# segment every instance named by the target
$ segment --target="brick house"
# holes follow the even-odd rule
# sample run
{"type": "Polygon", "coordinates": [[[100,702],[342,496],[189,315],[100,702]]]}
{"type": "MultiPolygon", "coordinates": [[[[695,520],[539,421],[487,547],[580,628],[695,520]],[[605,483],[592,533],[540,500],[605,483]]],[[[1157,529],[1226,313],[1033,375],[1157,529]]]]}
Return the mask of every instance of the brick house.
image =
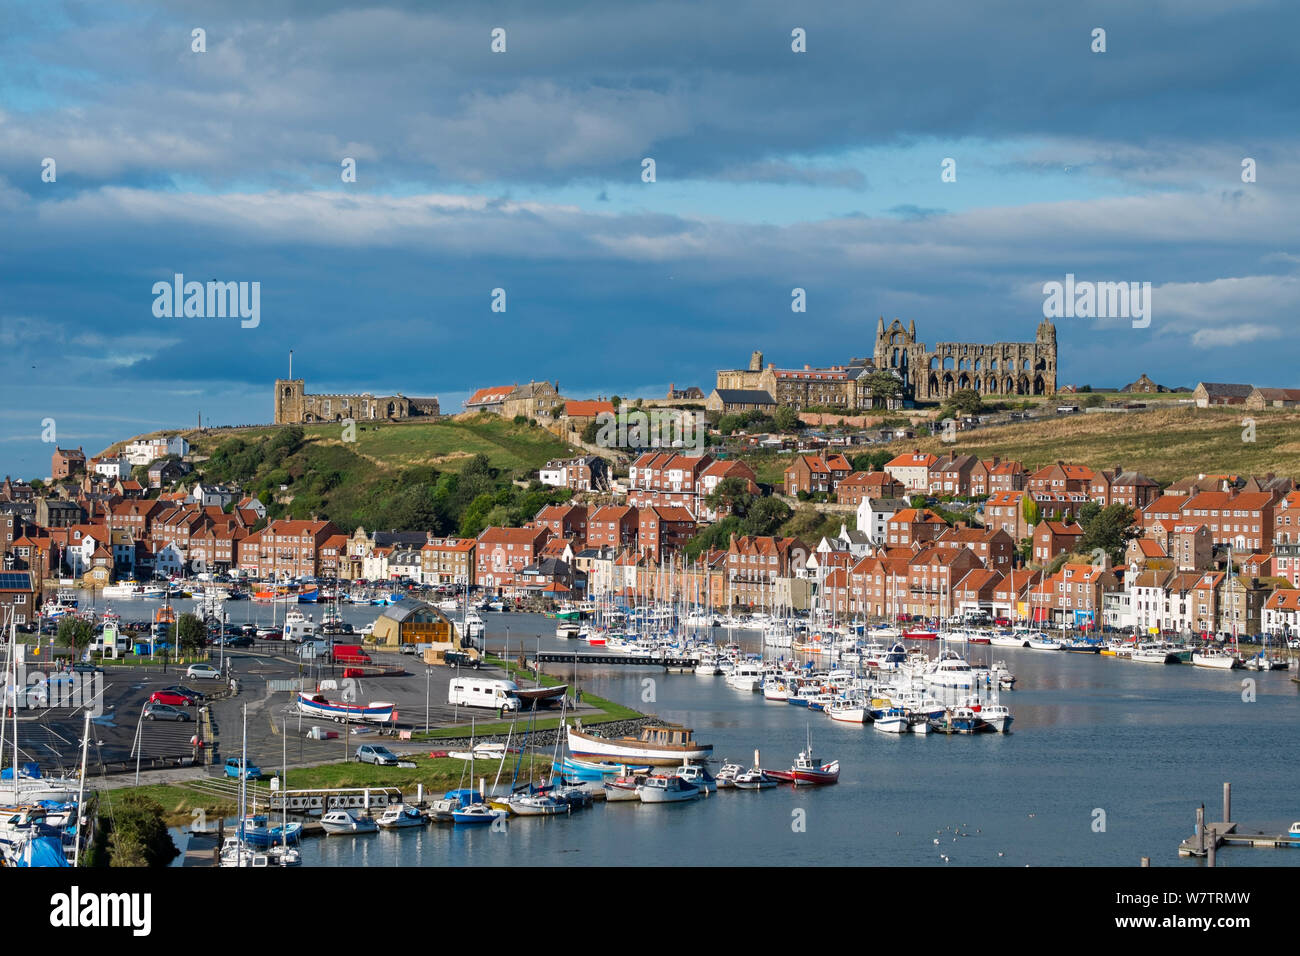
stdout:
{"type": "Polygon", "coordinates": [[[651,556],[657,561],[669,553],[680,551],[696,532],[697,524],[689,510],[680,507],[663,506],[637,509],[637,547],[640,552],[651,556]]]}
{"type": "Polygon", "coordinates": [[[587,547],[599,548],[607,547],[617,551],[627,548],[635,548],[637,535],[638,517],[636,509],[628,506],[609,505],[598,508],[590,516],[587,524],[586,541],[587,547]]]}
{"type": "Polygon", "coordinates": [[[1082,527],[1077,524],[1070,524],[1054,521],[1040,521],[1035,528],[1033,538],[1033,561],[1041,565],[1045,565],[1058,555],[1070,553],[1084,534],[1082,527]]]}
{"type": "Polygon", "coordinates": [[[51,457],[51,479],[57,481],[86,473],[86,456],[80,447],[74,450],[66,450],[57,447],[51,457]]]}
{"type": "Polygon", "coordinates": [[[1121,466],[1117,466],[1113,469],[1099,471],[1095,475],[1089,489],[1089,497],[1096,503],[1104,507],[1114,504],[1124,504],[1136,511],[1143,509],[1160,497],[1160,489],[1157,483],[1139,472],[1123,470],[1121,466]]]}
{"type": "Polygon", "coordinates": [[[477,567],[476,574],[478,584],[490,592],[499,592],[520,586],[519,573],[535,562],[550,536],[550,530],[544,527],[507,528],[501,527],[488,527],[478,536],[476,548],[477,567]]]}
{"type": "Polygon", "coordinates": [[[801,492],[807,494],[824,493],[829,495],[833,494],[839,482],[852,474],[852,467],[842,455],[834,455],[825,457],[813,455],[800,455],[785,469],[784,482],[785,493],[789,496],[794,496],[801,492]]]}
{"type": "Polygon", "coordinates": [[[1060,460],[1035,472],[1028,478],[1027,487],[1031,492],[1072,492],[1086,495],[1096,477],[1095,472],[1088,466],[1072,464],[1060,460]]]}
{"type": "Polygon", "coordinates": [[[903,485],[906,490],[917,493],[929,493],[930,470],[938,460],[937,456],[928,453],[924,454],[915,449],[912,453],[901,454],[885,464],[884,469],[892,477],[903,485]]]}
{"type": "Polygon", "coordinates": [[[767,607],[773,605],[777,579],[794,576],[796,562],[806,560],[811,551],[807,544],[796,538],[779,538],[768,536],[747,536],[738,537],[733,534],[728,542],[727,573],[731,605],[767,607]]]}
{"type": "Polygon", "coordinates": [[[841,504],[858,505],[870,498],[880,499],[901,497],[905,490],[902,484],[895,479],[887,472],[855,472],[839,481],[836,487],[836,501],[841,504]]]}
{"type": "Polygon", "coordinates": [[[907,508],[893,515],[886,523],[886,545],[890,547],[906,547],[931,541],[938,537],[948,527],[945,521],[931,510],[907,508]]]}

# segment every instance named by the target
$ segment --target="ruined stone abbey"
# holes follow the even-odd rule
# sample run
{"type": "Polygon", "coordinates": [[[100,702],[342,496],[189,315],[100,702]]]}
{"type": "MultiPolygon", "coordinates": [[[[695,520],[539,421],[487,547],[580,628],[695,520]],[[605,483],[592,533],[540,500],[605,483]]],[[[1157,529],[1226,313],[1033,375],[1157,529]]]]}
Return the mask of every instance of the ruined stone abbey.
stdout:
{"type": "Polygon", "coordinates": [[[305,393],[305,381],[301,379],[277,379],[275,385],[274,424],[333,422],[348,419],[356,421],[371,420],[399,420],[420,416],[436,417],[440,414],[438,398],[418,399],[401,396],[374,396],[368,393],[309,395],[305,393]]]}
{"type": "Polygon", "coordinates": [[[939,343],[932,349],[917,341],[914,321],[905,329],[897,318],[887,327],[882,316],[878,322],[874,355],[875,368],[895,371],[905,383],[910,397],[922,401],[940,401],[960,389],[973,389],[984,395],[1053,395],[1057,388],[1057,350],[1056,329],[1046,318],[1039,324],[1034,342],[1004,342],[993,344],[939,343]]]}

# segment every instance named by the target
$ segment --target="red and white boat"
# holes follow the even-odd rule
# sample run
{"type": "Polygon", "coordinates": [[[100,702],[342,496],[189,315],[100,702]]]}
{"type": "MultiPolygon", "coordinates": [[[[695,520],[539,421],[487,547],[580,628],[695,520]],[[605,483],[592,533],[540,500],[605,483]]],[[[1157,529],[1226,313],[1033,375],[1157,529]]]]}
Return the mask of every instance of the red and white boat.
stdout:
{"type": "Polygon", "coordinates": [[[902,637],[907,640],[938,640],[938,631],[930,627],[920,626],[905,629],[902,634],[902,637]]]}
{"type": "Polygon", "coordinates": [[[321,693],[310,694],[299,692],[297,702],[298,709],[305,715],[321,717],[339,721],[387,723],[397,720],[395,704],[388,702],[372,702],[364,705],[356,703],[329,700],[321,693]]]}
{"type": "Polygon", "coordinates": [[[792,782],[795,786],[804,785],[823,785],[837,783],[840,769],[838,759],[822,765],[817,762],[809,742],[807,749],[799,754],[794,765],[788,771],[770,770],[763,770],[767,775],[785,782],[792,782]]]}

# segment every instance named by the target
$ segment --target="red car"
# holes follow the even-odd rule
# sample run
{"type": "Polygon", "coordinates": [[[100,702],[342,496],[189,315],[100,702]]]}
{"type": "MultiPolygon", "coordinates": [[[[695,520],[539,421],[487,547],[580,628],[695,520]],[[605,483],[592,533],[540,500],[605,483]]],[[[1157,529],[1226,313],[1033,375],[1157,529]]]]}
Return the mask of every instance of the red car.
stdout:
{"type": "Polygon", "coordinates": [[[172,706],[180,707],[189,706],[194,704],[194,700],[187,696],[179,693],[166,691],[160,691],[152,694],[149,698],[150,702],[160,703],[172,706]]]}

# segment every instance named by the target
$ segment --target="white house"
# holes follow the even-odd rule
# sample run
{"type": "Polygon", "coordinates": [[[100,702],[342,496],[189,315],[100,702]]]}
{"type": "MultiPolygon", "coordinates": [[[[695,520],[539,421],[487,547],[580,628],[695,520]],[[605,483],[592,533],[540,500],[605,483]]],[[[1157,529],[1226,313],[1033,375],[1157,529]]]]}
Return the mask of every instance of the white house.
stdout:
{"type": "Polygon", "coordinates": [[[188,441],[181,436],[173,436],[139,440],[128,443],[122,451],[131,465],[147,465],[161,458],[171,455],[184,456],[189,454],[190,448],[188,441]]]}
{"type": "Polygon", "coordinates": [[[105,457],[97,460],[94,467],[94,472],[112,479],[122,479],[129,478],[131,474],[131,462],[125,457],[105,457]]]}
{"type": "Polygon", "coordinates": [[[1128,631],[1132,629],[1135,622],[1134,618],[1132,594],[1128,589],[1102,593],[1102,622],[1103,626],[1119,630],[1128,631]]]}
{"type": "Polygon", "coordinates": [[[362,576],[365,580],[372,581],[387,580],[389,576],[389,559],[392,548],[373,548],[363,557],[362,568],[362,576]]]}
{"type": "Polygon", "coordinates": [[[237,498],[237,492],[223,485],[197,482],[190,493],[188,500],[204,507],[213,506],[223,508],[237,498]]]}
{"type": "Polygon", "coordinates": [[[873,498],[867,497],[858,505],[856,525],[858,531],[866,533],[875,544],[883,544],[886,539],[888,521],[895,514],[909,506],[908,502],[895,498],[873,498]]]}

